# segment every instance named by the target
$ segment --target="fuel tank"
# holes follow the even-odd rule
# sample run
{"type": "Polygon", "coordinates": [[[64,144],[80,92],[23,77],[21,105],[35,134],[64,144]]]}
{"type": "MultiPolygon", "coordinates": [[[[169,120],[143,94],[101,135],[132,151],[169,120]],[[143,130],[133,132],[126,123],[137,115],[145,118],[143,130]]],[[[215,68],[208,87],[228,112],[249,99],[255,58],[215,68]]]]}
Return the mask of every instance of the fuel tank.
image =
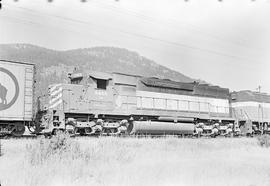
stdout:
{"type": "Polygon", "coordinates": [[[171,122],[151,121],[133,121],[135,122],[129,124],[127,131],[130,134],[144,134],[163,135],[169,135],[188,134],[193,134],[195,129],[195,125],[192,123],[177,123],[171,122]]]}

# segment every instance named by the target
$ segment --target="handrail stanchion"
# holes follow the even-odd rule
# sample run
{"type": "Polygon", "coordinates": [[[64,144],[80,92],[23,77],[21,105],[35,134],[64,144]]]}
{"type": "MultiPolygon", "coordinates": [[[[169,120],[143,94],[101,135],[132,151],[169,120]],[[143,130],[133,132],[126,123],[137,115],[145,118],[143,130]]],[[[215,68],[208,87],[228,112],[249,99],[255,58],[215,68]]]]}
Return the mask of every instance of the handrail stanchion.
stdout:
{"type": "Polygon", "coordinates": [[[211,107],[209,102],[208,104],[208,115],[210,116],[211,111],[211,107]]]}
{"type": "Polygon", "coordinates": [[[199,114],[200,116],[200,102],[198,101],[199,114]]]}

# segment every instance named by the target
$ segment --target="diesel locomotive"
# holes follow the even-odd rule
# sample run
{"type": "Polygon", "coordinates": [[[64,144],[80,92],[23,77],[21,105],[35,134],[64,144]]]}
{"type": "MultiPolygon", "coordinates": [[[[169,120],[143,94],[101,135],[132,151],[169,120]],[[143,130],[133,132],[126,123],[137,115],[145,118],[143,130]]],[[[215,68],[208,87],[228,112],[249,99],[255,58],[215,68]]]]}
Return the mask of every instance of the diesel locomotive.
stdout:
{"type": "Polygon", "coordinates": [[[91,71],[85,72],[75,71],[69,74],[70,83],[66,84],[55,84],[48,87],[48,103],[43,110],[43,115],[41,119],[43,132],[49,134],[54,133],[59,130],[66,130],[74,134],[87,135],[155,135],[182,135],[199,136],[204,135],[213,136],[222,135],[226,136],[239,135],[250,135],[268,132],[270,110],[268,109],[269,95],[248,91],[234,92],[230,93],[229,89],[219,87],[195,82],[186,83],[173,81],[168,79],[161,79],[154,77],[144,77],[135,75],[120,73],[110,73],[91,71]],[[259,112],[255,109],[261,108],[259,112]]]}

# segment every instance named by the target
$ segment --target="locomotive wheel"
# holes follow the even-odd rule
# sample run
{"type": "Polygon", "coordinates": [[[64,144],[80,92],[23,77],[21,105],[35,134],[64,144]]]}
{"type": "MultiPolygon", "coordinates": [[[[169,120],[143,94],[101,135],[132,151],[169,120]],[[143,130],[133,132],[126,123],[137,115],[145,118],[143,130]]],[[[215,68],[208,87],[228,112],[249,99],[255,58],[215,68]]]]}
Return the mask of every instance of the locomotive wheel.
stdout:
{"type": "Polygon", "coordinates": [[[75,126],[72,124],[66,124],[66,126],[65,130],[71,135],[75,135],[75,126]]]}
{"type": "Polygon", "coordinates": [[[23,124],[19,124],[15,125],[15,126],[12,132],[11,133],[13,136],[18,137],[22,136],[24,134],[25,130],[25,125],[23,124]]]}

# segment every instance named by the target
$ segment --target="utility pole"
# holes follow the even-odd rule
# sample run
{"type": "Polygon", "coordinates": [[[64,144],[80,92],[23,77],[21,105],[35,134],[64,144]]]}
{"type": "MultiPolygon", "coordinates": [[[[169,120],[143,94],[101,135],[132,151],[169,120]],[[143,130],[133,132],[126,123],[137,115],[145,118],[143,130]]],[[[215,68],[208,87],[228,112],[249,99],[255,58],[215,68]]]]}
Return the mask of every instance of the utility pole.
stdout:
{"type": "Polygon", "coordinates": [[[261,88],[263,88],[259,85],[257,89],[259,94],[259,98],[258,103],[259,101],[258,108],[258,115],[259,125],[261,129],[261,125],[263,128],[263,123],[264,125],[263,120],[263,108],[262,101],[261,97],[262,99],[261,94],[261,88]],[[260,122],[261,119],[261,124],[260,122]]]}
{"type": "Polygon", "coordinates": [[[261,93],[261,88],[262,88],[259,84],[258,88],[255,89],[258,90],[259,93],[261,93]]]}

